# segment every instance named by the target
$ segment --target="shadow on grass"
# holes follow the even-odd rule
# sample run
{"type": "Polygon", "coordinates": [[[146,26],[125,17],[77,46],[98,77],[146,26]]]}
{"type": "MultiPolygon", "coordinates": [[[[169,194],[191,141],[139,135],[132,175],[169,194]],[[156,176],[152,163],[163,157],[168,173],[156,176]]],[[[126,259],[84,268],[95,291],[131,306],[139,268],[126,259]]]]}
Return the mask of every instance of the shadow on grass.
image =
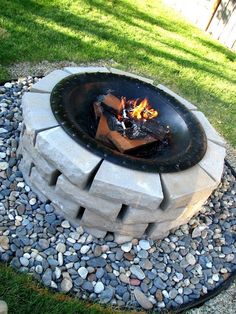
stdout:
{"type": "MultiPolygon", "coordinates": [[[[45,13],[48,9],[48,5],[39,4],[30,0],[26,3],[18,2],[24,11],[27,7],[27,13],[32,13],[27,18],[31,23],[35,25],[35,29],[42,30],[46,30],[43,35],[48,43],[53,43],[55,51],[58,46],[58,52],[54,53],[60,57],[65,58],[69,57],[65,49],[64,53],[60,43],[65,42],[67,45],[74,46],[75,54],[80,53],[82,59],[88,59],[88,53],[90,59],[100,59],[109,58],[114,52],[114,57],[120,62],[129,61],[132,63],[136,61],[143,63],[149,63],[158,67],[158,63],[152,59],[156,58],[160,58],[174,62],[180,66],[211,74],[218,78],[223,78],[232,83],[236,82],[232,77],[225,74],[214,68],[215,66],[214,62],[196,54],[196,53],[177,44],[164,43],[173,48],[173,53],[168,52],[164,48],[154,48],[151,44],[135,40],[130,38],[119,29],[109,25],[81,16],[57,8],[55,14],[50,15],[45,13]],[[92,36],[100,40],[106,41],[105,49],[100,47],[96,47],[96,43],[85,42],[82,37],[76,41],[74,37],[68,34],[60,33],[60,31],[51,29],[49,25],[52,21],[61,27],[68,28],[76,33],[81,31],[89,36],[92,36]],[[192,55],[199,59],[195,61],[184,58],[175,54],[175,50],[181,50],[192,55]],[[35,20],[34,15],[36,14],[43,21],[40,26],[35,20]],[[55,42],[54,38],[58,38],[60,34],[59,43],[55,42]],[[109,42],[113,48],[109,49],[109,42]],[[115,45],[118,48],[114,51],[115,45]]],[[[133,6],[122,1],[113,2],[116,6],[116,10],[104,3],[96,0],[86,1],[90,6],[94,6],[105,14],[110,14],[116,19],[122,18],[129,26],[138,24],[132,22],[132,18],[142,20],[150,25],[157,25],[166,29],[174,31],[174,27],[171,27],[170,24],[161,20],[157,20],[138,10],[133,6]]],[[[45,58],[52,48],[40,47],[45,49],[45,58]]],[[[22,35],[27,35],[28,29],[22,30],[22,35]]],[[[181,29],[188,33],[188,30],[182,27],[181,29]]],[[[53,5],[50,10],[55,10],[53,5]]],[[[25,52],[21,50],[21,55],[25,52]]],[[[179,32],[179,26],[176,31],[179,32]]]]}

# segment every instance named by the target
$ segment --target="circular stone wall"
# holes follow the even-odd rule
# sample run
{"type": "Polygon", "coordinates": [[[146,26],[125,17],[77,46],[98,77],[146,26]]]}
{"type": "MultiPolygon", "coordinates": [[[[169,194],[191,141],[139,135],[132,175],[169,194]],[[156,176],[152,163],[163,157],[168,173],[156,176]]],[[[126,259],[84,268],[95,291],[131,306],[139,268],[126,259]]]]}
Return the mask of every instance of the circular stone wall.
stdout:
{"type": "Polygon", "coordinates": [[[102,67],[77,67],[54,71],[33,85],[31,92],[24,94],[22,101],[24,122],[18,153],[21,158],[20,167],[26,181],[38,195],[42,201],[50,200],[58,212],[75,225],[82,225],[86,231],[98,237],[103,237],[108,232],[114,232],[116,242],[125,242],[133,238],[139,238],[145,236],[155,239],[165,238],[170,230],[186,223],[200,208],[220,182],[223,169],[225,153],[224,142],[201,112],[193,105],[162,85],[157,86],[186,106],[197,118],[204,128],[207,138],[207,152],[201,161],[193,167],[186,170],[174,173],[147,173],[122,167],[103,160],[75,142],[62,128],[56,120],[51,110],[50,97],[52,90],[57,83],[71,74],[101,72],[110,72],[128,76],[153,84],[151,80],[115,69],[102,67]]]}

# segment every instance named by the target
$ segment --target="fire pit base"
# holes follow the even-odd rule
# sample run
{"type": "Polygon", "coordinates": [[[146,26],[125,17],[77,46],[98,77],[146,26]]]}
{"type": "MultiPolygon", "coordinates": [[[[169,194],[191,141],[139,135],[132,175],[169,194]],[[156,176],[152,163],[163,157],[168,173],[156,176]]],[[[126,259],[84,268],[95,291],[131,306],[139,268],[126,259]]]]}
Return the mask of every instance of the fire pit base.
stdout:
{"type": "MultiPolygon", "coordinates": [[[[204,129],[207,137],[207,152],[201,161],[196,165],[186,170],[172,173],[149,173],[122,167],[102,159],[77,143],[63,130],[53,115],[50,104],[50,95],[54,86],[65,77],[75,73],[109,72],[132,77],[133,74],[114,69],[91,67],[80,67],[54,71],[34,85],[31,92],[24,95],[22,100],[24,121],[18,153],[21,157],[20,168],[27,182],[43,201],[50,200],[59,213],[63,215],[74,225],[81,225],[90,233],[98,237],[104,237],[107,232],[114,232],[116,242],[125,242],[133,238],[138,238],[146,236],[156,240],[167,236],[170,230],[188,222],[193,215],[200,210],[201,206],[220,182],[223,169],[225,153],[224,142],[201,112],[197,111],[196,107],[162,85],[157,86],[176,99],[188,108],[198,118],[204,129]]],[[[134,76],[140,80],[153,84],[150,79],[134,76]]]]}

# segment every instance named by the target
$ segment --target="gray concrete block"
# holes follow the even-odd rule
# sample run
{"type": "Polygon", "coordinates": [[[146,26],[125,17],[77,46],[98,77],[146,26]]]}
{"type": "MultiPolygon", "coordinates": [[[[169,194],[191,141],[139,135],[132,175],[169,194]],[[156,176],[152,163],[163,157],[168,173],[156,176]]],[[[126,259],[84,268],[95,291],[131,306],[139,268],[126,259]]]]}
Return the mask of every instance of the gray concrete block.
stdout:
{"type": "Polygon", "coordinates": [[[42,177],[35,167],[33,167],[31,171],[30,178],[31,181],[33,185],[35,184],[36,186],[40,191],[44,195],[61,209],[62,213],[65,213],[72,219],[76,218],[78,213],[79,208],[78,204],[68,199],[66,199],[55,191],[54,187],[49,186],[45,180],[42,177]]]}
{"type": "Polygon", "coordinates": [[[195,165],[195,166],[183,171],[178,172],[174,173],[165,173],[161,174],[163,191],[164,191],[164,200],[162,204],[161,203],[161,208],[165,209],[173,208],[184,207],[191,204],[197,203],[198,201],[207,199],[207,198],[217,186],[216,182],[212,179],[210,177],[199,165],[195,165]]]}
{"type": "Polygon", "coordinates": [[[126,225],[119,221],[115,222],[110,222],[105,219],[102,217],[88,210],[85,210],[84,214],[81,220],[81,224],[86,227],[92,228],[96,228],[100,230],[114,232],[119,234],[124,235],[135,237],[141,237],[144,233],[148,225],[149,224],[142,224],[126,225]]]}
{"type": "Polygon", "coordinates": [[[184,210],[184,208],[171,208],[168,210],[157,209],[155,210],[143,209],[139,209],[131,207],[128,207],[126,210],[122,219],[122,222],[126,224],[133,224],[146,223],[159,222],[168,220],[177,219],[181,216],[184,210]]]}
{"type": "Polygon", "coordinates": [[[70,199],[77,203],[81,206],[90,210],[99,215],[103,215],[104,219],[111,221],[115,221],[119,213],[122,206],[122,202],[111,202],[91,195],[88,191],[80,189],[79,187],[74,185],[63,175],[58,178],[55,190],[58,194],[65,196],[65,198],[70,199]]]}
{"type": "Polygon", "coordinates": [[[198,111],[194,111],[193,113],[199,121],[204,129],[206,134],[207,138],[213,142],[222,146],[225,146],[225,141],[218,133],[210,123],[206,117],[202,112],[198,111]]]}
{"type": "Polygon", "coordinates": [[[31,90],[32,92],[47,93],[51,93],[51,92],[55,85],[63,79],[69,76],[70,75],[68,72],[61,70],[55,70],[40,80],[32,86],[31,90]]]}
{"type": "Polygon", "coordinates": [[[89,228],[85,227],[84,229],[86,233],[87,232],[89,234],[90,234],[99,239],[103,239],[106,235],[107,233],[106,231],[102,231],[98,229],[93,228],[89,228]]]}
{"type": "Polygon", "coordinates": [[[25,159],[28,155],[28,158],[32,160],[31,161],[36,167],[40,174],[45,180],[49,185],[51,185],[56,171],[56,167],[42,157],[36,148],[34,147],[26,134],[24,134],[20,142],[21,152],[23,155],[25,159]]]}
{"type": "Polygon", "coordinates": [[[114,242],[117,242],[115,243],[121,244],[132,241],[133,237],[131,236],[122,235],[118,233],[114,233],[114,242]]]}
{"type": "Polygon", "coordinates": [[[24,134],[28,136],[33,144],[37,133],[44,130],[57,126],[58,124],[52,112],[50,104],[50,95],[41,93],[24,93],[22,100],[22,104],[25,127],[24,134]]]}
{"type": "Polygon", "coordinates": [[[52,129],[44,131],[39,133],[36,139],[36,147],[40,152],[43,157],[51,163],[59,170],[74,184],[82,188],[85,187],[90,176],[100,162],[101,158],[95,155],[84,148],[78,144],[68,135],[65,132],[61,127],[57,127],[52,129]]]}
{"type": "Polygon", "coordinates": [[[132,206],[136,208],[142,208],[157,209],[162,201],[163,197],[162,189],[159,175],[156,173],[150,173],[139,171],[134,170],[116,165],[107,161],[103,161],[94,179],[90,189],[90,193],[97,196],[110,200],[115,200],[123,203],[124,204],[132,206]]]}
{"type": "Polygon", "coordinates": [[[97,73],[95,72],[103,73],[107,73],[111,72],[107,69],[109,68],[104,67],[88,66],[90,67],[82,66],[80,67],[65,67],[64,70],[69,73],[71,74],[75,74],[92,73],[97,73]]]}
{"type": "Polygon", "coordinates": [[[123,71],[115,68],[109,68],[109,69],[111,73],[121,75],[130,77],[135,78],[141,81],[143,81],[150,84],[153,84],[154,81],[151,79],[145,77],[139,76],[139,75],[128,72],[123,71]]]}
{"type": "Polygon", "coordinates": [[[205,155],[201,161],[199,163],[200,166],[218,183],[220,183],[223,171],[224,165],[224,160],[226,153],[226,152],[225,148],[221,146],[210,141],[208,141],[207,146],[207,150],[205,155]]]}
{"type": "Polygon", "coordinates": [[[187,109],[192,110],[197,110],[197,107],[188,101],[177,94],[175,93],[171,90],[165,86],[161,84],[160,84],[156,86],[158,87],[157,88],[161,89],[162,90],[173,97],[186,107],[187,109]]]}

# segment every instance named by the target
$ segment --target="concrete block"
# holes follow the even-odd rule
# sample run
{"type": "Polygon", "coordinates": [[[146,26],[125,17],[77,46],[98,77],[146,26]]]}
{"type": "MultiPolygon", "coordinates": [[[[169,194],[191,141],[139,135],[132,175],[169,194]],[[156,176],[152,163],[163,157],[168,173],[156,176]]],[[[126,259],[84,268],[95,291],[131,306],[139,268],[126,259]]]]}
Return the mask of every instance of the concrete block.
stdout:
{"type": "Polygon", "coordinates": [[[31,171],[30,178],[32,183],[32,187],[33,189],[34,181],[36,186],[40,191],[44,195],[61,209],[62,213],[66,213],[70,219],[72,219],[76,218],[79,210],[79,206],[77,203],[73,202],[70,200],[65,198],[59,194],[56,193],[54,188],[49,186],[48,185],[46,181],[42,178],[40,174],[34,166],[31,171]]]}
{"type": "Polygon", "coordinates": [[[90,189],[91,194],[110,200],[115,200],[123,203],[124,204],[132,206],[136,208],[142,208],[157,209],[162,201],[163,197],[162,189],[159,175],[156,173],[149,173],[140,171],[132,170],[128,168],[122,167],[104,160],[94,179],[90,189]]]}
{"type": "Polygon", "coordinates": [[[122,206],[122,202],[111,202],[91,195],[88,191],[80,189],[80,188],[74,185],[63,175],[58,177],[58,178],[55,190],[58,194],[65,196],[65,198],[70,199],[77,203],[81,206],[90,210],[99,215],[101,215],[106,219],[110,221],[115,221],[119,213],[122,206]]]}
{"type": "Polygon", "coordinates": [[[155,240],[163,239],[163,238],[167,237],[170,231],[175,228],[188,222],[188,220],[181,220],[175,221],[177,220],[170,220],[172,221],[159,222],[152,225],[154,226],[151,227],[147,236],[152,239],[155,240]]]}
{"type": "Polygon", "coordinates": [[[224,160],[226,153],[226,152],[225,148],[221,146],[210,141],[208,141],[207,145],[207,150],[205,155],[201,161],[200,160],[199,164],[215,181],[219,184],[221,180],[222,175],[224,166],[224,160]]]}
{"type": "Polygon", "coordinates": [[[196,203],[201,200],[205,200],[212,192],[216,188],[217,184],[199,165],[195,165],[195,166],[183,171],[174,173],[165,173],[161,174],[162,184],[163,189],[164,193],[164,200],[162,204],[161,203],[161,208],[165,209],[173,208],[184,207],[188,205],[196,203]]]}
{"type": "Polygon", "coordinates": [[[85,227],[84,231],[85,229],[85,233],[86,231],[89,235],[90,234],[99,239],[103,239],[106,235],[107,233],[106,231],[102,231],[94,228],[89,228],[85,227]]]}
{"type": "Polygon", "coordinates": [[[222,146],[225,146],[225,141],[218,133],[210,123],[206,117],[202,112],[198,111],[194,111],[193,113],[199,121],[200,122],[202,126],[205,131],[208,140],[209,140],[213,142],[222,146]]]}
{"type": "Polygon", "coordinates": [[[51,93],[51,92],[55,85],[63,79],[69,76],[70,75],[68,72],[61,70],[55,70],[40,80],[32,86],[31,90],[32,92],[47,93],[51,93]]]}
{"type": "Polygon", "coordinates": [[[109,69],[111,73],[121,75],[130,77],[135,78],[141,81],[143,81],[150,84],[153,84],[154,81],[151,79],[146,78],[132,73],[127,72],[114,68],[109,68],[109,69]]]}
{"type": "Polygon", "coordinates": [[[133,237],[131,236],[122,235],[118,233],[114,233],[114,242],[118,243],[116,244],[121,244],[132,241],[133,237]]]}
{"type": "Polygon", "coordinates": [[[38,149],[43,157],[51,163],[59,170],[74,184],[82,188],[85,187],[90,176],[98,165],[101,159],[78,144],[68,135],[64,131],[61,127],[57,127],[52,129],[44,131],[39,133],[36,139],[36,149],[38,149]]]}
{"type": "Polygon", "coordinates": [[[22,137],[20,142],[21,152],[26,159],[27,155],[31,160],[31,161],[36,167],[42,177],[46,180],[47,184],[51,185],[54,179],[54,176],[57,169],[49,162],[43,158],[35,147],[34,147],[26,134],[25,133],[23,137],[22,137]]]}
{"type": "Polygon", "coordinates": [[[169,210],[155,209],[157,210],[141,209],[137,209],[132,207],[128,207],[126,210],[122,219],[122,222],[126,224],[131,224],[148,223],[165,221],[174,219],[178,219],[182,214],[184,210],[184,208],[170,208],[169,210]]]}
{"type": "Polygon", "coordinates": [[[119,221],[115,222],[110,222],[105,219],[102,217],[88,210],[85,210],[84,214],[81,221],[81,224],[86,227],[95,228],[105,231],[116,232],[122,235],[126,235],[134,237],[141,237],[145,231],[148,225],[149,224],[144,224],[126,225],[119,221]]]}
{"type": "Polygon", "coordinates": [[[161,84],[157,85],[157,87],[158,88],[162,90],[173,97],[186,107],[187,109],[192,110],[197,110],[197,107],[195,106],[191,103],[177,94],[175,93],[171,90],[165,86],[161,84]]]}
{"type": "Polygon", "coordinates": [[[33,144],[36,136],[38,132],[57,126],[59,124],[56,120],[52,112],[50,104],[50,95],[41,93],[24,93],[22,100],[22,104],[24,119],[25,127],[24,134],[28,136],[33,144]]]}
{"type": "Polygon", "coordinates": [[[75,74],[92,73],[97,73],[95,72],[104,73],[109,73],[110,71],[105,67],[100,67],[92,66],[88,67],[83,66],[79,67],[65,67],[64,70],[69,73],[71,74],[75,74]]]}

